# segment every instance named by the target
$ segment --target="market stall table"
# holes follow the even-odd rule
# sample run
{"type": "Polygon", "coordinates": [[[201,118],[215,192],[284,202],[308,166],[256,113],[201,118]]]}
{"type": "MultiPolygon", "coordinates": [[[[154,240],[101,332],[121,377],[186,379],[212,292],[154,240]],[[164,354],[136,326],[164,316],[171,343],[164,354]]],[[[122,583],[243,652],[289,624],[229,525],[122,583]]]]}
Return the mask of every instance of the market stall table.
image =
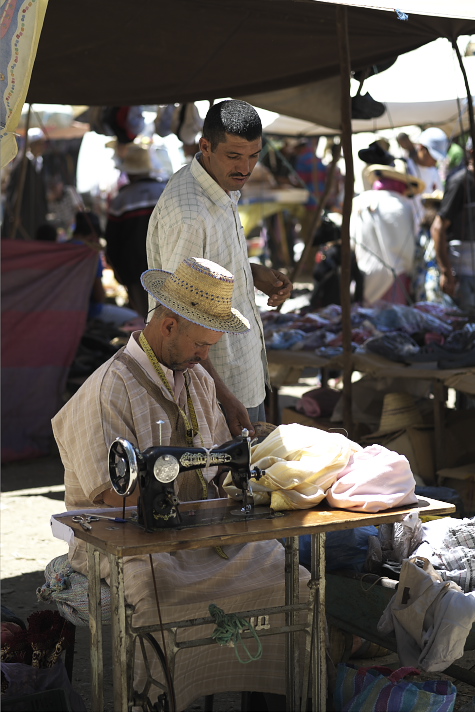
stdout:
{"type": "MultiPolygon", "coordinates": [[[[112,526],[110,521],[94,521],[91,530],[85,531],[71,514],[55,515],[52,519],[71,528],[77,538],[86,542],[89,568],[89,607],[90,619],[93,710],[103,709],[102,668],[102,630],[99,557],[102,553],[109,556],[111,575],[114,705],[115,712],[127,712],[131,696],[128,681],[131,668],[128,659],[131,649],[130,640],[140,629],[129,630],[124,592],[123,557],[197,549],[281,538],[285,538],[285,607],[259,611],[260,615],[286,611],[286,669],[287,711],[296,712],[302,696],[302,709],[306,711],[306,700],[310,683],[312,710],[322,712],[326,709],[325,612],[325,532],[369,525],[401,521],[411,507],[396,508],[376,513],[354,512],[331,508],[323,503],[314,509],[287,511],[280,516],[252,519],[227,516],[237,503],[226,499],[181,504],[181,511],[200,510],[211,522],[196,527],[166,529],[149,533],[131,523],[112,526]],[[312,534],[311,582],[308,606],[299,602],[298,569],[299,535],[312,534]],[[301,681],[297,673],[299,648],[296,639],[302,630],[306,631],[305,661],[301,681]],[[299,623],[298,615],[301,610],[309,611],[306,624],[299,623]],[[314,675],[310,675],[311,648],[313,648],[314,675]]],[[[422,514],[447,515],[455,511],[454,505],[419,497],[419,509],[422,514]]],[[[209,623],[212,619],[197,619],[196,623],[186,620],[186,625],[209,623]]],[[[238,612],[243,618],[255,615],[256,611],[238,612]]],[[[122,510],[110,509],[110,516],[121,516],[122,510]]],[[[158,626],[146,626],[146,631],[159,630],[158,626]]],[[[277,631],[261,631],[260,635],[273,634],[277,631]]],[[[202,644],[210,644],[210,639],[204,639],[202,644]]]]}

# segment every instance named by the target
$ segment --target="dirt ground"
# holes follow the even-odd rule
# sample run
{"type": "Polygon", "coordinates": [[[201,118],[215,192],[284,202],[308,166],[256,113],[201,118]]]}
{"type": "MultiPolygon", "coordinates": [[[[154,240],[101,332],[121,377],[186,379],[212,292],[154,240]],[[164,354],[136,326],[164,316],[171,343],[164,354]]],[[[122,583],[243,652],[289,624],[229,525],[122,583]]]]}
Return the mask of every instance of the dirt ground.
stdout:
{"type": "MultiPolygon", "coordinates": [[[[45,458],[8,464],[2,467],[1,535],[1,554],[2,602],[24,621],[36,610],[52,607],[37,601],[35,590],[44,583],[43,569],[51,559],[67,552],[66,544],[52,537],[49,522],[52,514],[64,511],[63,472],[59,456],[53,455],[45,458]]],[[[88,628],[77,628],[73,677],[73,687],[81,696],[89,712],[98,712],[90,708],[90,657],[88,628]]],[[[240,695],[236,693],[215,696],[214,712],[232,712],[240,709],[240,695]]],[[[113,712],[110,649],[106,649],[105,682],[106,712],[113,712]]],[[[458,690],[455,710],[460,710],[475,696],[475,689],[463,683],[456,683],[458,690]]],[[[386,664],[397,666],[397,655],[384,658],[357,661],[360,666],[386,664]]],[[[460,663],[465,667],[475,667],[475,651],[466,654],[460,663]]],[[[186,712],[204,712],[204,699],[199,699],[186,712]]],[[[426,677],[432,680],[437,674],[426,677]]]]}

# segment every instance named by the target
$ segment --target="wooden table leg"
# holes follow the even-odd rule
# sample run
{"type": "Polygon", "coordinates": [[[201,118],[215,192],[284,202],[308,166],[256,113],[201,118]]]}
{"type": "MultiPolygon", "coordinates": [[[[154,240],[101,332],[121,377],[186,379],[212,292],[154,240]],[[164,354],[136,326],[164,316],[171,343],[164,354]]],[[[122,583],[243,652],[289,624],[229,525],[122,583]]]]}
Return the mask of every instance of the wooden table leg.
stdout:
{"type": "Polygon", "coordinates": [[[319,534],[311,535],[311,576],[317,583],[314,618],[312,632],[312,648],[314,652],[314,660],[312,682],[312,711],[325,712],[326,708],[327,694],[326,638],[325,584],[325,551],[326,533],[319,534]]]}
{"type": "Polygon", "coordinates": [[[103,646],[102,623],[101,592],[100,565],[100,552],[94,549],[93,545],[86,544],[88,567],[88,590],[89,620],[91,651],[92,695],[92,708],[101,712],[104,708],[103,677],[103,646]]]}
{"type": "MultiPolygon", "coordinates": [[[[127,652],[128,648],[125,595],[123,559],[109,554],[111,578],[110,584],[111,596],[112,636],[113,671],[114,705],[114,712],[127,712],[128,708],[129,682],[129,676],[127,668],[127,652]]],[[[129,661],[132,668],[133,668],[133,661],[129,661]]]]}

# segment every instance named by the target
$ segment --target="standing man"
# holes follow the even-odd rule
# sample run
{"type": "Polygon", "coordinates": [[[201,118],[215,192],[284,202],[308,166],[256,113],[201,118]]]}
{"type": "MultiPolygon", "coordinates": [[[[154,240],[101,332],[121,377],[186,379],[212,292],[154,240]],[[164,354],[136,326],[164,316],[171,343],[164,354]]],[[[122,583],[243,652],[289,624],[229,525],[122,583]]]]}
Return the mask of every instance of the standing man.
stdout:
{"type": "Polygon", "coordinates": [[[262,127],[257,111],[245,101],[227,100],[211,106],[204,121],[203,135],[199,143],[200,151],[189,165],[184,167],[171,178],[150,219],[147,240],[148,267],[174,271],[180,262],[187,257],[202,257],[216,262],[235,275],[234,306],[250,321],[250,331],[238,339],[232,334],[227,334],[210,350],[210,357],[202,364],[215,380],[218,399],[223,406],[231,433],[238,436],[244,426],[254,432],[250,423],[265,420],[264,399],[268,375],[262,324],[255,302],[254,286],[269,296],[268,305],[275,308],[290,296],[292,285],[286,275],[262,265],[249,264],[247,246],[237,207],[241,188],[248,180],[258,160],[262,145],[262,127]]]}
{"type": "Polygon", "coordinates": [[[448,178],[443,199],[436,217],[432,225],[431,232],[434,242],[437,260],[440,271],[440,284],[442,291],[452,297],[462,310],[475,310],[475,196],[474,153],[471,138],[467,145],[467,166],[448,178]]]}

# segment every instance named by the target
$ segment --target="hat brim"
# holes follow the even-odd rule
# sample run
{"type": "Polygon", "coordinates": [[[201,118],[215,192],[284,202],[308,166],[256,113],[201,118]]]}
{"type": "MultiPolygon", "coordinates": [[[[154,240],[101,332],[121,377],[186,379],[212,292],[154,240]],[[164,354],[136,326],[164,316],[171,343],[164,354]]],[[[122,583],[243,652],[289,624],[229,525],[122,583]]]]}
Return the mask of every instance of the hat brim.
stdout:
{"type": "Polygon", "coordinates": [[[398,171],[393,167],[381,164],[374,164],[367,167],[366,171],[369,178],[373,180],[372,175],[373,174],[381,173],[385,177],[390,179],[397,180],[408,185],[408,188],[412,189],[412,194],[419,194],[423,193],[426,187],[425,182],[416,176],[415,176],[398,171]]]}
{"type": "Polygon", "coordinates": [[[173,273],[163,270],[153,269],[145,271],[141,276],[141,283],[145,290],[157,301],[175,313],[189,321],[208,329],[215,331],[227,333],[244,333],[250,330],[250,325],[248,320],[237,309],[231,308],[231,313],[229,317],[222,318],[208,314],[186,303],[176,300],[169,295],[163,288],[167,280],[173,273]]]}

